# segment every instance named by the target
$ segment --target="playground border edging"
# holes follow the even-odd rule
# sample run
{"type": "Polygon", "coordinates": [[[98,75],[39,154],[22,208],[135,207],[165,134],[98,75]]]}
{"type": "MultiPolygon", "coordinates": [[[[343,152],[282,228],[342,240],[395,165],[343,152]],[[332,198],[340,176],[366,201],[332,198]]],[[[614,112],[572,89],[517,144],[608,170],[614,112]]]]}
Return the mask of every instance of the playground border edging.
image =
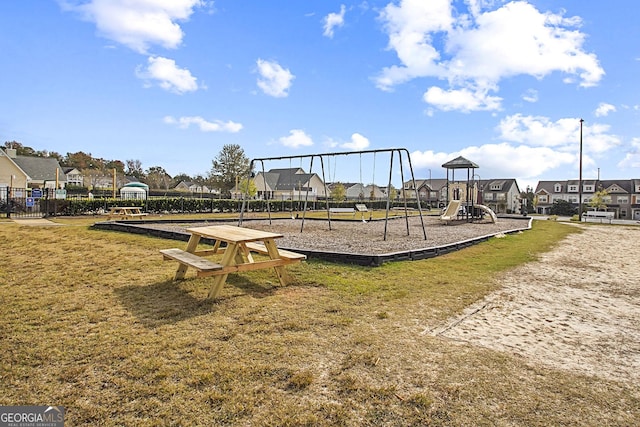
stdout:
{"type": "MultiPolygon", "coordinates": [[[[435,257],[466,248],[488,240],[496,235],[517,233],[530,229],[533,220],[530,216],[521,218],[528,221],[526,227],[503,231],[495,233],[444,245],[382,254],[364,254],[318,251],[284,247],[282,249],[289,250],[305,254],[310,259],[320,259],[326,261],[376,267],[388,262],[421,260],[435,257]]],[[[145,227],[144,224],[155,223],[185,223],[185,220],[119,220],[117,221],[107,221],[95,223],[91,228],[105,230],[125,232],[181,241],[189,241],[190,233],[145,227]]],[[[237,222],[237,219],[215,219],[213,220],[199,220],[189,221],[194,223],[231,222],[237,222]]],[[[203,243],[214,244],[208,239],[202,239],[203,243]]]]}

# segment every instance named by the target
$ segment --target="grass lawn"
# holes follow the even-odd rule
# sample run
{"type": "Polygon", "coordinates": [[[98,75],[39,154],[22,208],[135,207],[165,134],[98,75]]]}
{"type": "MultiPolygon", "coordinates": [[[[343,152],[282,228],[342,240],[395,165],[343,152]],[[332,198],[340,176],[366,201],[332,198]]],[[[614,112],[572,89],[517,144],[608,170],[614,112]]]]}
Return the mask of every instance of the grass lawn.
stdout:
{"type": "Polygon", "coordinates": [[[427,331],[500,286],[500,274],[515,266],[534,259],[568,234],[579,229],[552,221],[534,221],[533,230],[489,241],[446,256],[420,261],[391,263],[375,268],[332,264],[312,260],[288,268],[296,282],[280,288],[272,270],[231,275],[218,300],[206,300],[211,278],[197,279],[190,269],[185,282],[171,282],[177,263],[163,262],[158,250],[176,246],[176,242],[150,237],[89,229],[90,220],[55,219],[64,226],[30,227],[0,221],[0,405],[63,405],[67,410],[67,425],[138,426],[177,425],[335,426],[422,425],[470,426],[635,425],[640,417],[639,392],[627,385],[533,365],[522,358],[432,336],[427,331]]]}

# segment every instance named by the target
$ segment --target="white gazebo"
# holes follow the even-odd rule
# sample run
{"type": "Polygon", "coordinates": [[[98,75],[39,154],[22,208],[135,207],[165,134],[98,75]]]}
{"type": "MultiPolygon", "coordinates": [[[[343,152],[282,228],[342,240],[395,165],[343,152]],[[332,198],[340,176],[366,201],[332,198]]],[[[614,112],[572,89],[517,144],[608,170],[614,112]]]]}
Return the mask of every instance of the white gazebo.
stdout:
{"type": "Polygon", "coordinates": [[[120,199],[128,199],[143,200],[147,199],[149,189],[148,185],[141,182],[134,182],[124,185],[120,190],[120,199]]]}

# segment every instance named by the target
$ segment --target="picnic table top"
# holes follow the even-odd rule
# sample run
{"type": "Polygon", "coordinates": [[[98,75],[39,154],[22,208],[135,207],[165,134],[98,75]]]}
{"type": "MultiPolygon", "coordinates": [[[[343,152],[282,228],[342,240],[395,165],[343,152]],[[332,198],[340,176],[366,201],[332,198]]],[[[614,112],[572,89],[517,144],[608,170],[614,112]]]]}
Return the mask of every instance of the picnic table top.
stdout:
{"type": "Polygon", "coordinates": [[[216,225],[214,226],[197,227],[187,228],[188,233],[199,235],[199,236],[223,241],[230,243],[235,243],[259,241],[284,237],[282,234],[227,225],[216,225]]]}

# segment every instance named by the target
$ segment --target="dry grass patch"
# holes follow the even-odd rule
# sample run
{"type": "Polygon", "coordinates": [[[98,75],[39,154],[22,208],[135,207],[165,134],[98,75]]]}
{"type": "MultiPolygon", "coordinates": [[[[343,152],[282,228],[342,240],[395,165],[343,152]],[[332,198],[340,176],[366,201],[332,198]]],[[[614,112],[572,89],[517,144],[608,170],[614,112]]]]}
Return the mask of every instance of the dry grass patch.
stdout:
{"type": "Polygon", "coordinates": [[[311,261],[288,268],[296,282],[285,288],[276,287],[272,271],[259,271],[231,276],[218,301],[206,301],[210,280],[190,277],[181,283],[170,282],[176,264],[163,262],[158,250],[176,244],[162,239],[87,229],[85,221],[64,220],[66,227],[21,227],[10,223],[0,226],[0,303],[0,404],[53,404],[66,406],[68,425],[332,425],[631,425],[640,415],[640,396],[627,385],[535,366],[518,357],[455,343],[422,333],[499,286],[499,273],[534,258],[576,228],[552,222],[536,222],[532,231],[491,241],[436,259],[388,264],[376,269],[311,261]]]}

